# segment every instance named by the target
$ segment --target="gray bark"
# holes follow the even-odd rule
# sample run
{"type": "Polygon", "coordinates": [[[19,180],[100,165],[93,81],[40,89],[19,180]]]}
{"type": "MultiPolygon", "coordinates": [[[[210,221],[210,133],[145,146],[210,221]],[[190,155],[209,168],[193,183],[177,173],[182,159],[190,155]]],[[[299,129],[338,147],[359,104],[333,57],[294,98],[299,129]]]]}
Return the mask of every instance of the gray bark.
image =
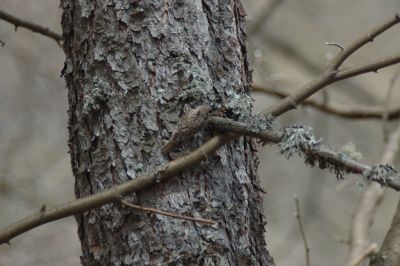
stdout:
{"type": "MultiPolygon", "coordinates": [[[[62,0],[64,45],[66,56],[65,76],[69,94],[69,144],[77,198],[93,194],[131,179],[197,147],[214,133],[202,131],[167,156],[160,154],[161,147],[169,139],[181,115],[200,105],[211,105],[224,112],[226,116],[239,120],[249,118],[252,105],[249,93],[250,73],[246,56],[244,10],[238,0],[211,1],[157,0],[136,1],[100,0],[62,0]]],[[[274,265],[265,246],[261,191],[257,174],[257,161],[254,144],[247,138],[241,138],[219,150],[203,164],[157,186],[131,196],[129,200],[137,204],[177,213],[216,220],[219,224],[211,226],[136,211],[117,204],[109,204],[76,217],[83,254],[81,258],[83,265],[274,265]]]]}

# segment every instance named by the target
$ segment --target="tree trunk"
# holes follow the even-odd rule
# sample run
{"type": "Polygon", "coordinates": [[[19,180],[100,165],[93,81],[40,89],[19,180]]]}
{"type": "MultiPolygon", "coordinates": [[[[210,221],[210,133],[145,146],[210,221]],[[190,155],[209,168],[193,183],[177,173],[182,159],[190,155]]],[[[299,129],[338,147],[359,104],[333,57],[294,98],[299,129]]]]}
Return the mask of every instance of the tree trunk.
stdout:
{"type": "MultiPolygon", "coordinates": [[[[121,183],[192,150],[212,136],[213,132],[202,131],[166,155],[161,154],[161,147],[170,137],[181,115],[201,105],[209,105],[237,120],[250,118],[252,105],[249,93],[250,73],[246,56],[244,11],[238,0],[213,1],[209,0],[198,1],[170,0],[122,1],[114,0],[102,1],[62,0],[63,15],[64,47],[66,58],[65,74],[69,95],[69,144],[77,198],[93,194],[121,183]]],[[[261,194],[257,172],[257,159],[252,141],[247,138],[241,138],[219,150],[203,164],[157,186],[130,196],[128,200],[136,204],[176,213],[215,220],[217,224],[213,226],[137,211],[115,203],[76,216],[83,254],[81,258],[83,265],[274,265],[265,245],[261,194]]]]}

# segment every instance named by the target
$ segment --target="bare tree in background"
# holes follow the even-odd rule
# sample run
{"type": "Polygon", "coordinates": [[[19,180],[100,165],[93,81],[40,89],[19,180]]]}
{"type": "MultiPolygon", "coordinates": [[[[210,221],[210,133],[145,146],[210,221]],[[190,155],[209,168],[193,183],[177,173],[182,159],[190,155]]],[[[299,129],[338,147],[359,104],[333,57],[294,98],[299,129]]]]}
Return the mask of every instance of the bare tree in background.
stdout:
{"type": "MultiPolygon", "coordinates": [[[[230,117],[236,119],[250,117],[252,108],[249,92],[251,78],[246,57],[244,11],[239,1],[135,1],[131,3],[116,1],[84,1],[62,0],[63,15],[64,47],[66,55],[65,75],[69,94],[69,142],[73,171],[76,179],[75,190],[77,198],[92,195],[130,179],[180,155],[179,148],[164,156],[159,150],[171,135],[180,117],[192,109],[201,105],[214,106],[230,117]]],[[[129,197],[130,202],[173,212],[211,219],[218,222],[218,227],[156,215],[146,215],[115,202],[76,216],[83,253],[81,260],[84,265],[155,265],[272,265],[273,261],[267,252],[264,239],[264,223],[262,215],[262,201],[257,172],[257,159],[251,139],[244,137],[226,146],[210,157],[201,167],[186,171],[181,176],[129,197]]],[[[211,135],[204,131],[182,145],[187,150],[197,147],[211,135]]]]}

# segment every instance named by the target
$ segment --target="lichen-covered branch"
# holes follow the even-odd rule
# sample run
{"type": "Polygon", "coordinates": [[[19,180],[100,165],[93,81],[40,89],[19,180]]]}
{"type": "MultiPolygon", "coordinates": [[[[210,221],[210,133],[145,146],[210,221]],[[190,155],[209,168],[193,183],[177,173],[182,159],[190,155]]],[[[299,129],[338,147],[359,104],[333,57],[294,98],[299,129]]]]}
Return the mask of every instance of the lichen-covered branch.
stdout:
{"type": "Polygon", "coordinates": [[[270,128],[263,130],[244,123],[218,117],[211,117],[209,123],[211,127],[222,130],[227,130],[241,134],[259,138],[268,143],[274,143],[279,145],[281,154],[288,158],[296,154],[304,158],[306,164],[324,169],[328,168],[335,173],[338,179],[342,179],[344,175],[350,173],[360,175],[362,182],[369,181],[376,182],[383,186],[386,186],[398,191],[400,190],[400,176],[394,168],[386,163],[373,165],[371,167],[351,158],[343,152],[337,152],[322,144],[321,141],[314,136],[310,127],[299,125],[290,126],[280,130],[276,123],[270,128]]]}

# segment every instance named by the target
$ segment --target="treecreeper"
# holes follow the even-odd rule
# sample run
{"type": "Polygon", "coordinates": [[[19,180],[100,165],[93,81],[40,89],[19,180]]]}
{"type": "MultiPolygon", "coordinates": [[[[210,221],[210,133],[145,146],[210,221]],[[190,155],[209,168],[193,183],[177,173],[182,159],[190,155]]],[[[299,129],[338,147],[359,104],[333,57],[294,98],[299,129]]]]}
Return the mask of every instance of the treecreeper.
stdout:
{"type": "Polygon", "coordinates": [[[169,141],[162,147],[161,152],[165,154],[171,151],[179,145],[179,144],[193,136],[202,128],[206,126],[208,118],[210,114],[212,109],[208,106],[203,105],[191,110],[181,118],[169,141]]]}

